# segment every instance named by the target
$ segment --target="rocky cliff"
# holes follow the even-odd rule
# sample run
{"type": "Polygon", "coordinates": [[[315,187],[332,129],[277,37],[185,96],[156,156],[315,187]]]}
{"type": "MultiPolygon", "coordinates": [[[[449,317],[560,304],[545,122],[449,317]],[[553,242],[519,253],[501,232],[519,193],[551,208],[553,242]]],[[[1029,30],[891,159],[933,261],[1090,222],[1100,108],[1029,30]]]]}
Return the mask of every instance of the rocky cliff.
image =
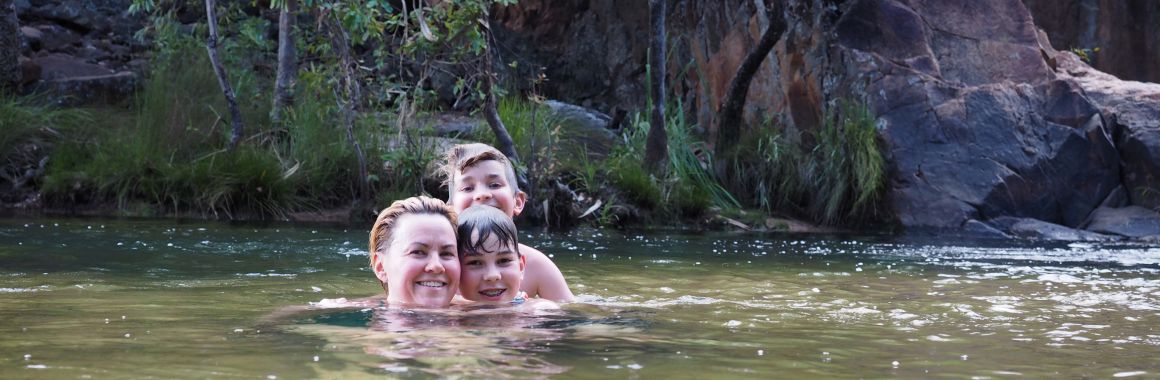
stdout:
{"type": "MultiPolygon", "coordinates": [[[[1139,207],[1137,221],[1155,219],[1160,178],[1156,167],[1160,150],[1156,85],[1122,81],[1092,69],[1069,52],[1058,53],[1036,26],[1028,8],[1020,0],[978,0],[966,2],[909,0],[788,0],[790,27],[758,73],[752,86],[745,118],[751,125],[772,115],[791,133],[807,137],[820,126],[825,110],[843,99],[860,99],[873,109],[890,170],[889,208],[897,222],[908,228],[951,228],[998,235],[1099,238],[1105,235],[1074,231],[1128,214],[1096,211],[1139,207]]],[[[642,83],[646,31],[641,6],[628,13],[620,2],[574,0],[565,12],[530,0],[504,12],[499,20],[517,35],[511,44],[530,47],[527,57],[547,67],[557,96],[583,98],[597,108],[633,107],[643,103],[643,92],[632,86],[642,83]]],[[[712,126],[713,111],[739,62],[767,26],[763,1],[673,1],[669,18],[673,54],[669,62],[672,87],[698,117],[700,126],[712,126]]]]}
{"type": "MultiPolygon", "coordinates": [[[[1092,68],[1069,52],[1053,49],[1073,44],[1048,39],[1075,39],[1076,47],[1102,47],[1096,63],[1131,61],[1110,56],[1150,49],[1160,13],[1153,1],[1082,0],[1063,2],[1029,0],[787,0],[785,14],[790,26],[753,79],[743,117],[750,126],[771,118],[805,142],[820,127],[826,110],[844,99],[859,99],[874,111],[891,178],[887,204],[892,219],[907,228],[951,228],[989,234],[1094,239],[1113,235],[1139,237],[1160,235],[1160,128],[1160,85],[1122,80],[1092,68]],[[1115,32],[1116,24],[1133,25],[1130,32],[1115,32]],[[1035,20],[1050,28],[1041,34],[1035,20]]],[[[517,6],[495,10],[499,60],[522,70],[547,70],[543,94],[609,112],[643,107],[648,10],[642,2],[603,0],[521,0],[517,6]]],[[[103,98],[131,92],[146,48],[130,36],[144,21],[126,13],[128,0],[69,2],[57,0],[17,0],[15,7],[20,16],[26,85],[103,98]]],[[[716,109],[736,68],[768,25],[767,0],[669,0],[670,88],[712,137],[716,109]]],[[[1157,65],[1136,64],[1144,77],[1157,65]]]]}
{"type": "Polygon", "coordinates": [[[22,81],[26,90],[52,94],[63,102],[74,104],[112,102],[131,96],[137,87],[140,75],[147,61],[144,57],[150,47],[133,37],[134,33],[145,26],[144,15],[128,14],[130,0],[96,0],[80,2],[57,0],[16,0],[15,8],[20,20],[20,58],[23,76],[22,81]]]}

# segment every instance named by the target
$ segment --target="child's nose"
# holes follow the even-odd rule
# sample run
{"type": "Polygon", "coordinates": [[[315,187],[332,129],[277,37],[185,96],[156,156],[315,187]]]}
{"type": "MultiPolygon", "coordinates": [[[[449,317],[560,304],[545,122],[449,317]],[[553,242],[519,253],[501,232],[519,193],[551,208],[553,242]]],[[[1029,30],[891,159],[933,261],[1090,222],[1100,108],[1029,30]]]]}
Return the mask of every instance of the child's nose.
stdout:
{"type": "Polygon", "coordinates": [[[501,277],[500,272],[495,268],[493,267],[488,269],[489,270],[485,273],[484,280],[487,281],[498,281],[501,277]]]}
{"type": "Polygon", "coordinates": [[[482,192],[478,192],[475,196],[475,200],[480,201],[484,201],[488,200],[492,197],[491,196],[490,192],[484,191],[480,191],[482,192]]]}

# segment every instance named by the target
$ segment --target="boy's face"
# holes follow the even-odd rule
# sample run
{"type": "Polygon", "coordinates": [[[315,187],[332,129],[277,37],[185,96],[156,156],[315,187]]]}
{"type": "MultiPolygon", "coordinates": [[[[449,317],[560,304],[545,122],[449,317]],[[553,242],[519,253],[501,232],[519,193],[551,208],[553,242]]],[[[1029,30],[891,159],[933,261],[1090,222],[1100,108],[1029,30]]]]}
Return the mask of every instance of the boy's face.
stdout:
{"type": "Polygon", "coordinates": [[[457,256],[455,233],[450,221],[443,216],[430,214],[410,214],[399,217],[390,243],[381,254],[384,266],[375,268],[377,276],[388,285],[388,302],[435,308],[446,307],[457,292],[460,275],[460,264],[457,256]]]}
{"type": "Polygon", "coordinates": [[[518,255],[514,248],[503,244],[493,234],[485,243],[482,251],[472,255],[464,255],[461,259],[462,274],[460,280],[460,294],[467,300],[489,302],[509,302],[519,293],[526,261],[523,256],[518,255]]]}
{"type": "Polygon", "coordinates": [[[526,194],[521,191],[516,193],[506,177],[505,164],[494,160],[485,160],[477,163],[455,174],[453,183],[455,188],[450,189],[450,202],[456,212],[460,212],[473,205],[482,204],[498,208],[510,217],[518,216],[525,204],[526,194]]]}

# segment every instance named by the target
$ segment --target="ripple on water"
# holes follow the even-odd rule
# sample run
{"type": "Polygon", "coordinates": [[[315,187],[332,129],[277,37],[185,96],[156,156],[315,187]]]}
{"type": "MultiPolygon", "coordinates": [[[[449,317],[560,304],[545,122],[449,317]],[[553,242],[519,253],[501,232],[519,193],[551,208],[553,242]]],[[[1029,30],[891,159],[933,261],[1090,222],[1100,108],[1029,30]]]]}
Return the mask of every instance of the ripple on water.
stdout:
{"type": "Polygon", "coordinates": [[[30,288],[0,288],[0,293],[28,293],[40,291],[42,289],[30,288]]]}
{"type": "Polygon", "coordinates": [[[1148,372],[1144,371],[1125,371],[1123,372],[1118,372],[1114,374],[1113,373],[1113,377],[1118,378],[1128,377],[1141,376],[1148,374],[1148,372]]]}

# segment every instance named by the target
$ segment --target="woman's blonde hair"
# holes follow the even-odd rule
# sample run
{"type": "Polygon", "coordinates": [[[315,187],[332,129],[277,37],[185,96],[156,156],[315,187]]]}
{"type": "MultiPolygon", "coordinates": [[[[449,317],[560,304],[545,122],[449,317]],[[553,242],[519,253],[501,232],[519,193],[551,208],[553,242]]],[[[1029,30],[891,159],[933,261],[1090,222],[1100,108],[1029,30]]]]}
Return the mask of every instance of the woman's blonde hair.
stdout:
{"type": "Polygon", "coordinates": [[[386,249],[390,244],[393,238],[392,234],[399,218],[405,215],[414,214],[430,214],[442,216],[448,219],[452,226],[457,226],[457,215],[453,208],[441,200],[425,196],[417,196],[395,201],[379,214],[370,232],[369,243],[369,258],[372,271],[376,270],[379,252],[386,249]]]}

